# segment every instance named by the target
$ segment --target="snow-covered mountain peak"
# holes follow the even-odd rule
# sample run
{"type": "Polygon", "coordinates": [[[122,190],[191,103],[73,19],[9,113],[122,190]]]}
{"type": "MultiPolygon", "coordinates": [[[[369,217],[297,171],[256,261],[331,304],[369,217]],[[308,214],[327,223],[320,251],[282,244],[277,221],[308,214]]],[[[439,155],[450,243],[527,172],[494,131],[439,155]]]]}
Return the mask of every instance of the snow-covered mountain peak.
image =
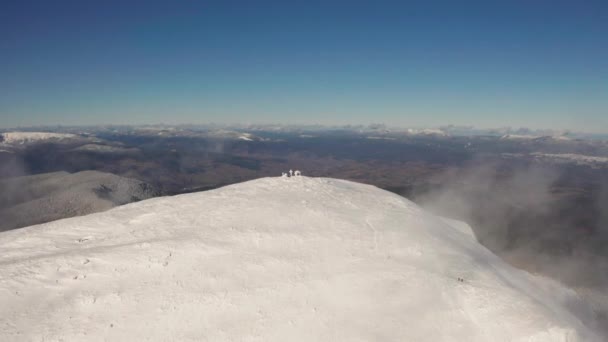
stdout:
{"type": "Polygon", "coordinates": [[[511,267],[476,242],[467,225],[431,215],[406,199],[371,186],[335,179],[299,177],[265,178],[204,192],[148,200],[119,207],[106,212],[0,233],[0,340],[85,340],[334,341],[496,341],[587,341],[595,338],[579,319],[584,312],[571,312],[578,300],[574,292],[511,267]]]}
{"type": "Polygon", "coordinates": [[[57,133],[45,132],[6,132],[0,134],[2,137],[4,142],[11,144],[22,144],[50,140],[58,140],[75,139],[79,136],[72,134],[57,133]]]}

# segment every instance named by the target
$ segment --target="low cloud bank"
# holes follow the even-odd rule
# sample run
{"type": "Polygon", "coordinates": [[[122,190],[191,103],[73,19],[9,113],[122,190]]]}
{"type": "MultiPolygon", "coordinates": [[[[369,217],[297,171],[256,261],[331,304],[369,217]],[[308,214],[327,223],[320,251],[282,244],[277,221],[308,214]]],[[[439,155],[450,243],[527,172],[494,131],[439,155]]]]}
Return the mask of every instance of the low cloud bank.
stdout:
{"type": "Polygon", "coordinates": [[[488,248],[515,266],[558,280],[578,291],[581,296],[586,298],[595,311],[597,322],[589,324],[603,326],[608,337],[608,251],[605,247],[608,243],[608,177],[586,181],[582,176],[573,177],[569,170],[535,164],[531,165],[509,165],[476,161],[463,168],[449,171],[431,181],[431,185],[415,193],[414,198],[421,206],[440,215],[456,218],[468,222],[473,228],[478,240],[488,248]]]}

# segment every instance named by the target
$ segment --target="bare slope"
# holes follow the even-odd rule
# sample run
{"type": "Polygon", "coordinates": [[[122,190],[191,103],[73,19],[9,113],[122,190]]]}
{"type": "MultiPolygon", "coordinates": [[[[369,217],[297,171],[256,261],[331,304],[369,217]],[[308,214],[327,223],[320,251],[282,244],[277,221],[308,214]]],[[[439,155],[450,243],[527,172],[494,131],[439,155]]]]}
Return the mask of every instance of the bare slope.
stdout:
{"type": "Polygon", "coordinates": [[[0,231],[42,223],[64,218],[88,214],[106,210],[116,206],[152,197],[155,193],[148,184],[132,179],[126,178],[111,174],[94,171],[86,171],[75,173],[59,172],[29,176],[11,178],[0,180],[0,231]]]}
{"type": "Polygon", "coordinates": [[[0,341],[37,340],[91,340],[132,341],[136,340],[249,341],[586,341],[595,339],[579,319],[585,312],[574,293],[558,285],[510,267],[475,241],[466,225],[442,219],[425,212],[410,201],[371,186],[332,179],[299,177],[261,179],[205,192],[147,200],[91,215],[0,233],[0,341]]]}

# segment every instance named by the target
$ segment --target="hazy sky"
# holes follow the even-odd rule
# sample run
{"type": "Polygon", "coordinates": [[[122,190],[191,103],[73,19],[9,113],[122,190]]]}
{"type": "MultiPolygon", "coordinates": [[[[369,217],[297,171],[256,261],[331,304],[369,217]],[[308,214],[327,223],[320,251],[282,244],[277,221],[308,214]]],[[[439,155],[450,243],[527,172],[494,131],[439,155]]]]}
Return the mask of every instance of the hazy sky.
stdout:
{"type": "Polygon", "coordinates": [[[0,3],[0,127],[46,124],[204,123],[208,122],[243,123],[313,123],[330,124],[382,122],[401,126],[433,126],[453,123],[489,127],[503,126],[608,131],[608,1],[431,1],[417,3],[405,1],[131,1],[13,1],[0,3]]]}

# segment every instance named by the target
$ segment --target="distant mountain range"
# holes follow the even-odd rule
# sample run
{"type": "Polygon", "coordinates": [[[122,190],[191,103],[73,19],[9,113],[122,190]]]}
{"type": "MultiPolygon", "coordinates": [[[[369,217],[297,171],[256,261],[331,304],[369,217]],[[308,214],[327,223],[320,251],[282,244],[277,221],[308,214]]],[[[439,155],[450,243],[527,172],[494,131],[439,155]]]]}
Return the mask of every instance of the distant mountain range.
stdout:
{"type": "Polygon", "coordinates": [[[76,173],[58,172],[11,178],[0,179],[0,231],[47,222],[59,219],[93,213],[106,210],[120,205],[154,197],[159,193],[146,183],[136,180],[96,171],[84,171],[76,173]]]}

